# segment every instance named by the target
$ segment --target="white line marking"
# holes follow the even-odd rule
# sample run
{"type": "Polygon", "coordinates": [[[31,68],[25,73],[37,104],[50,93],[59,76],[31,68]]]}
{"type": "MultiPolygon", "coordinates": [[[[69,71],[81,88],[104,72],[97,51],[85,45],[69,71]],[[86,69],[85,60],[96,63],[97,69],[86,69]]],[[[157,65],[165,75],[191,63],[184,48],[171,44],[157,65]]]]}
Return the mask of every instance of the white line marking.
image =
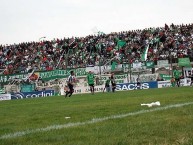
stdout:
{"type": "Polygon", "coordinates": [[[92,124],[105,121],[112,119],[125,118],[125,117],[137,115],[146,113],[151,112],[163,110],[166,110],[172,108],[176,108],[185,106],[193,104],[193,102],[189,102],[187,103],[177,104],[165,106],[163,107],[155,108],[148,110],[143,110],[135,112],[131,112],[126,114],[115,115],[107,117],[101,118],[95,118],[91,120],[83,122],[69,123],[68,124],[56,125],[49,126],[45,128],[41,128],[30,130],[23,131],[7,134],[4,135],[0,137],[0,139],[4,139],[15,138],[27,135],[28,134],[36,133],[41,132],[45,132],[47,131],[60,129],[72,127],[81,126],[89,124],[92,124]]]}

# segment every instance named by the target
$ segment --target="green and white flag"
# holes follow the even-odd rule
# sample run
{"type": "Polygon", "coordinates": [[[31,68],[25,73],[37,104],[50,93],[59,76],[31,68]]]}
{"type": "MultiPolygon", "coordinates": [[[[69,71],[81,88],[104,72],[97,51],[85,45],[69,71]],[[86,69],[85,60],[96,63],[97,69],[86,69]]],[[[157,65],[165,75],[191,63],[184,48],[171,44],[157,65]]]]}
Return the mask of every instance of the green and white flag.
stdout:
{"type": "Polygon", "coordinates": [[[147,55],[149,48],[149,44],[148,44],[145,49],[141,57],[142,62],[143,61],[146,61],[147,59],[147,55]]]}

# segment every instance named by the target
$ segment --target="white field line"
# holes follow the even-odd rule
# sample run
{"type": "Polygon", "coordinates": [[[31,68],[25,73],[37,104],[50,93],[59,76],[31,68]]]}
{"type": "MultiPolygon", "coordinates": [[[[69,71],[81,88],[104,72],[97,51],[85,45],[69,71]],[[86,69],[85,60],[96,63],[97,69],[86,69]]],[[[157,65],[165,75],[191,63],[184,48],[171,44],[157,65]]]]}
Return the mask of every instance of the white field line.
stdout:
{"type": "Polygon", "coordinates": [[[187,102],[189,103],[175,104],[162,107],[159,107],[147,110],[143,110],[135,112],[125,113],[127,114],[113,115],[108,117],[98,118],[94,118],[94,119],[83,122],[70,123],[59,125],[54,125],[43,128],[39,128],[31,130],[27,130],[13,133],[7,134],[4,135],[0,137],[0,139],[4,139],[15,138],[27,135],[28,134],[38,133],[41,132],[45,132],[47,131],[60,129],[73,127],[86,125],[91,124],[92,124],[109,120],[113,119],[124,118],[130,116],[132,116],[146,113],[151,112],[163,110],[166,110],[172,108],[176,108],[185,106],[193,104],[193,102],[187,102]]]}

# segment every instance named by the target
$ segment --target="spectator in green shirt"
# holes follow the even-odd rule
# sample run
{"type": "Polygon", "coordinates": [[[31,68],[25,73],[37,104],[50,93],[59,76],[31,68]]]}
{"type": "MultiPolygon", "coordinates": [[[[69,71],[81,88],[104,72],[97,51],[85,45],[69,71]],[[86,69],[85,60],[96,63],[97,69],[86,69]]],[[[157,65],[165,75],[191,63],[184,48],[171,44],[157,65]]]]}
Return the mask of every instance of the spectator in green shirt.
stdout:
{"type": "Polygon", "coordinates": [[[87,76],[88,85],[90,86],[90,90],[93,95],[94,93],[94,84],[95,76],[94,75],[90,70],[87,76]]]}

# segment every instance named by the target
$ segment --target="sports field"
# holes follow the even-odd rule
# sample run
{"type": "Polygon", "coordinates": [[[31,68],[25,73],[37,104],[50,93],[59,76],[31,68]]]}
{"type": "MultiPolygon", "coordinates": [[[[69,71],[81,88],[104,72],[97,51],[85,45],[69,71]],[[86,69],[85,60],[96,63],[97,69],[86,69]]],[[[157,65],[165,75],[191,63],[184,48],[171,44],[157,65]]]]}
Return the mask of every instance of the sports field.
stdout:
{"type": "Polygon", "coordinates": [[[61,96],[42,98],[35,98],[19,100],[3,101],[0,102],[0,145],[169,145],[173,144],[180,145],[193,145],[193,87],[182,87],[180,88],[173,88],[155,89],[143,90],[125,91],[113,93],[98,93],[94,95],[89,94],[75,95],[70,98],[65,98],[61,96]],[[151,102],[160,101],[161,106],[153,107],[141,106],[140,103],[151,103],[151,102]]]}

